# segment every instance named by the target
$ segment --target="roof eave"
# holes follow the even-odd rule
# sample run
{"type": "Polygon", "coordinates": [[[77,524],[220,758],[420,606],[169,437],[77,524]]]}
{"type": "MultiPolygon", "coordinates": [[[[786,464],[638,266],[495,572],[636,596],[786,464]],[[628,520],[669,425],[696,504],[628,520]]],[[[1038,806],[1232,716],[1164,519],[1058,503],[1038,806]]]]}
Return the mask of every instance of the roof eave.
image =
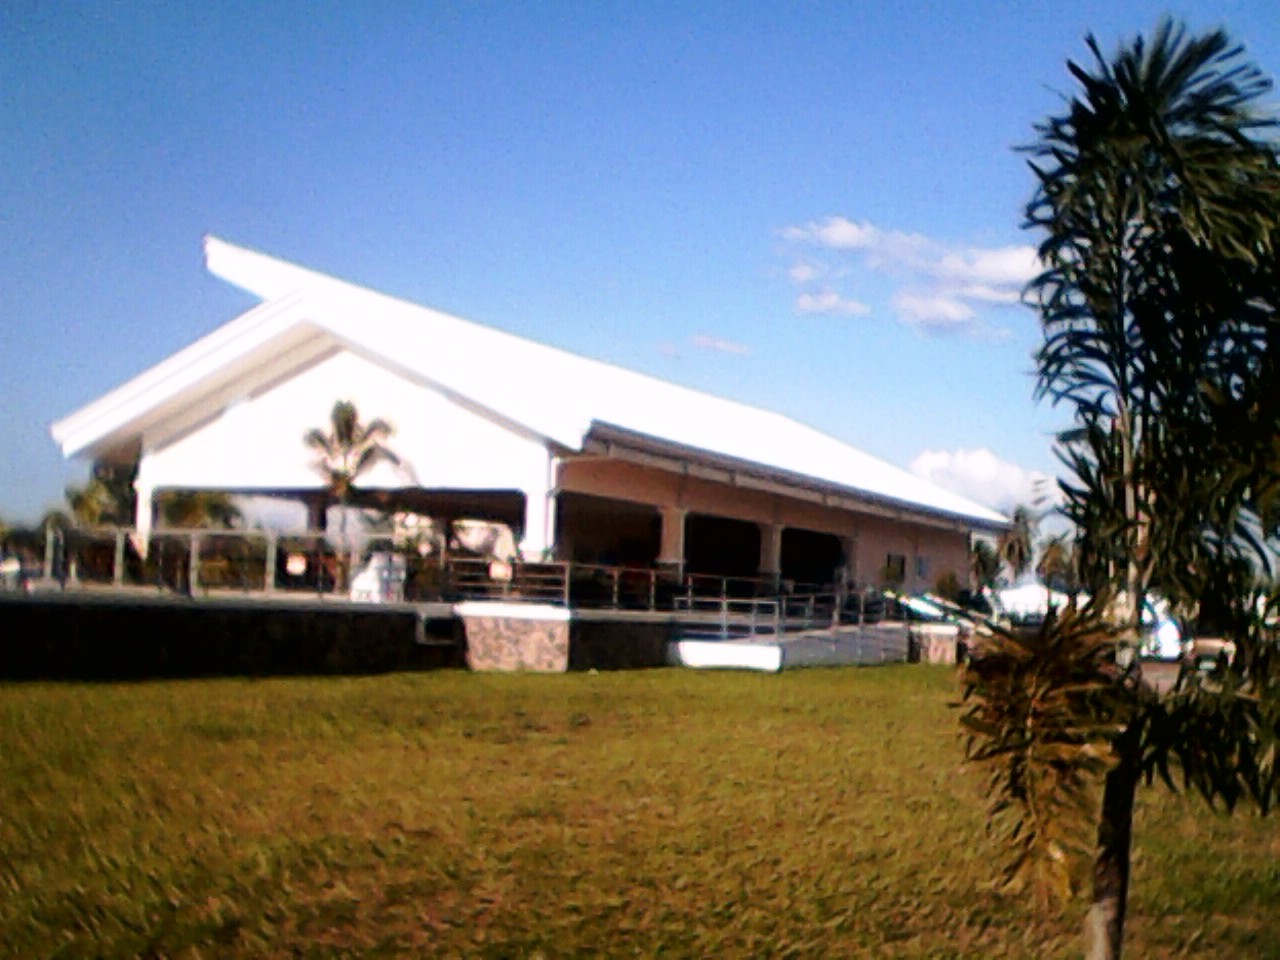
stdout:
{"type": "Polygon", "coordinates": [[[998,533],[1008,528],[1009,521],[994,511],[988,516],[946,510],[906,500],[885,496],[844,484],[647,435],[611,424],[595,421],[584,438],[582,448],[586,452],[608,453],[615,456],[624,451],[635,451],[643,461],[658,467],[663,457],[676,464],[699,467],[706,472],[706,478],[750,488],[769,489],[773,486],[784,488],[793,495],[827,505],[839,505],[834,501],[842,501],[882,515],[898,517],[905,515],[947,524],[957,524],[974,531],[998,533]]]}
{"type": "Polygon", "coordinates": [[[77,456],[101,443],[130,422],[191,387],[205,377],[274,338],[302,319],[305,312],[303,294],[296,292],[282,298],[259,305],[106,394],[52,424],[49,431],[65,457],[77,456]]]}

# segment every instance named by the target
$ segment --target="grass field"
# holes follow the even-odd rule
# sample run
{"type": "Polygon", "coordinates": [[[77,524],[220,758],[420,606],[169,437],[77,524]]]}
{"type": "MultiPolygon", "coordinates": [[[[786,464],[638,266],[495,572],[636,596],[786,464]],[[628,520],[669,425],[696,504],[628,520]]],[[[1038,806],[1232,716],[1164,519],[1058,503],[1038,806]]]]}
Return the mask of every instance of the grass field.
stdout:
{"type": "MultiPolygon", "coordinates": [[[[992,887],[999,852],[985,834],[980,775],[962,764],[951,673],[938,667],[807,670],[776,676],[658,671],[557,676],[501,676],[446,672],[354,678],[0,686],[0,949],[14,956],[309,956],[346,955],[538,956],[1078,957],[1079,909],[1048,918],[992,887]]],[[[1140,806],[1128,956],[1280,958],[1280,820],[1209,814],[1201,804],[1151,789],[1140,806]]]]}

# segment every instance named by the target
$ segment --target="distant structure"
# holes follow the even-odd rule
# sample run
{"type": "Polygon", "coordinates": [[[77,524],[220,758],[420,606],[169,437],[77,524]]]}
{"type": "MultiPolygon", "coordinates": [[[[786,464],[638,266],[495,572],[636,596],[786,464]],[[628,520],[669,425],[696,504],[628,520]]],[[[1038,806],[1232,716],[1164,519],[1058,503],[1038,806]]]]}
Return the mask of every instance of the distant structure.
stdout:
{"type": "Polygon", "coordinates": [[[774,577],[808,583],[899,584],[907,590],[928,589],[950,572],[966,583],[970,535],[1003,530],[1007,518],[781,415],[728,401],[415,305],[209,236],[203,245],[210,272],[262,299],[261,304],[53,425],[51,433],[66,456],[137,466],[137,531],[146,537],[155,522],[155,495],[169,489],[202,489],[291,499],[307,505],[313,528],[321,523],[326,498],[302,438],[307,429],[324,424],[336,399],[352,400],[363,417],[390,420],[401,465],[381,464],[361,479],[356,505],[384,506],[447,519],[476,518],[510,524],[524,557],[659,568],[723,576],[774,577]]]}

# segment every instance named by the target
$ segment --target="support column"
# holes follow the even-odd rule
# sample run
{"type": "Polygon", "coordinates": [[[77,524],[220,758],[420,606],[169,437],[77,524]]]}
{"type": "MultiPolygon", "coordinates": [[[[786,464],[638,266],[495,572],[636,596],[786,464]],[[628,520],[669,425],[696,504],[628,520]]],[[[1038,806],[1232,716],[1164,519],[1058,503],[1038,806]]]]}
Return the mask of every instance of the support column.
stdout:
{"type": "Polygon", "coordinates": [[[855,534],[841,538],[842,549],[846,574],[846,582],[852,589],[860,586],[859,580],[858,557],[858,535],[855,534]]]}
{"type": "Polygon", "coordinates": [[[920,533],[918,528],[913,528],[910,533],[908,539],[911,549],[909,560],[910,567],[907,573],[906,581],[910,586],[910,592],[915,593],[923,592],[931,586],[927,581],[931,573],[926,573],[923,578],[921,575],[920,533]],[[921,583],[922,579],[926,581],[922,587],[921,583]]]}
{"type": "Polygon", "coordinates": [[[267,533],[265,551],[264,576],[264,592],[268,594],[275,592],[277,560],[278,538],[276,531],[272,530],[267,533]]]}
{"type": "Polygon", "coordinates": [[[685,561],[685,527],[687,511],[680,507],[660,507],[661,522],[660,545],[656,564],[682,571],[685,561]]]}
{"type": "Polygon", "coordinates": [[[547,490],[530,490],[525,493],[525,506],[524,525],[518,551],[522,559],[529,562],[541,561],[554,547],[554,536],[556,501],[554,492],[547,490]]]}
{"type": "Polygon", "coordinates": [[[142,481],[141,475],[134,481],[135,503],[134,532],[132,538],[133,544],[140,557],[145,560],[148,554],[150,536],[154,523],[155,510],[153,501],[154,487],[142,481]]]}
{"type": "Polygon", "coordinates": [[[118,529],[115,534],[115,538],[113,558],[113,586],[120,587],[124,582],[125,551],[126,533],[124,529],[118,529]]]}
{"type": "Polygon", "coordinates": [[[776,579],[781,576],[781,556],[783,532],[785,528],[783,524],[775,523],[760,523],[761,532],[760,553],[758,572],[761,577],[772,577],[776,579]]]}
{"type": "Polygon", "coordinates": [[[51,522],[45,525],[45,549],[43,567],[43,578],[46,583],[51,582],[54,578],[58,542],[61,537],[65,543],[65,537],[51,522]]]}
{"type": "Polygon", "coordinates": [[[190,534],[189,555],[188,584],[188,590],[191,597],[196,597],[200,584],[200,543],[201,539],[198,533],[190,534]]]}

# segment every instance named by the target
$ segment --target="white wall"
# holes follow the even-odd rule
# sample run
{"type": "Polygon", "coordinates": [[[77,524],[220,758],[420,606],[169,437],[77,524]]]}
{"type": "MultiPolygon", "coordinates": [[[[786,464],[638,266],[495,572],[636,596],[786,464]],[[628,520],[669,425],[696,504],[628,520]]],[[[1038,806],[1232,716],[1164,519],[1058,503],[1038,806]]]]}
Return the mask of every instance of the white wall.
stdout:
{"type": "MultiPolygon", "coordinates": [[[[240,489],[319,488],[322,478],[312,467],[313,457],[302,436],[313,426],[328,431],[330,410],[337,399],[354,401],[363,422],[380,416],[396,429],[387,445],[402,458],[401,468],[382,463],[359,481],[364,488],[498,488],[543,491],[547,484],[548,452],[540,440],[523,436],[421,384],[416,383],[345,349],[309,366],[286,379],[227,405],[224,412],[176,439],[158,442],[154,450],[144,435],[139,484],[148,488],[177,487],[240,489]]],[[[159,427],[149,437],[163,437],[159,427]]]]}

